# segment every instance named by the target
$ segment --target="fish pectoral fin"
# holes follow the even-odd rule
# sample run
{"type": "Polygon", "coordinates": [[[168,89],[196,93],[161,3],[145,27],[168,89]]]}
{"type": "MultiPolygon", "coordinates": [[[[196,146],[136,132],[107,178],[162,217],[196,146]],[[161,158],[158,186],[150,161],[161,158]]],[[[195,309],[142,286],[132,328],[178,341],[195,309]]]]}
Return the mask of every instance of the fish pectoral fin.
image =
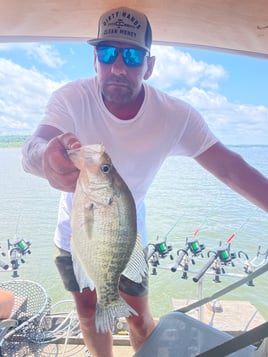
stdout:
{"type": "Polygon", "coordinates": [[[134,248],[130,258],[126,267],[122,274],[128,278],[129,279],[137,283],[141,283],[142,282],[142,278],[145,276],[148,271],[148,263],[145,256],[144,252],[142,248],[142,244],[140,235],[138,234],[134,248]]]}
{"type": "Polygon", "coordinates": [[[86,206],[82,210],[78,211],[75,216],[74,214],[72,217],[72,230],[76,232],[76,235],[81,235],[86,233],[86,234],[90,240],[91,234],[94,221],[94,206],[95,205],[91,204],[86,206]]]}
{"type": "Polygon", "coordinates": [[[121,196],[121,192],[120,188],[116,185],[114,187],[114,196],[116,197],[120,197],[121,196]]]}
{"type": "Polygon", "coordinates": [[[85,207],[83,221],[84,230],[85,230],[87,234],[89,239],[92,237],[92,229],[94,221],[94,205],[95,204],[91,203],[89,205],[85,207]]]}

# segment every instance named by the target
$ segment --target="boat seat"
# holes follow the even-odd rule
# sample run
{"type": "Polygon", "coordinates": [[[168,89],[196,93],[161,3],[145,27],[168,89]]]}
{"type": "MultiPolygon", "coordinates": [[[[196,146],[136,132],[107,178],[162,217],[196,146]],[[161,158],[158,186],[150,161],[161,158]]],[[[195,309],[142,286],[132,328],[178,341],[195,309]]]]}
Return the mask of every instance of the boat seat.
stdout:
{"type": "MultiPolygon", "coordinates": [[[[233,338],[233,336],[212,327],[182,312],[172,312],[161,317],[155,329],[152,334],[136,353],[133,357],[176,357],[180,356],[187,357],[198,356],[200,353],[205,352],[216,346],[221,344],[233,338]]],[[[231,354],[232,357],[265,357],[268,355],[262,353],[262,349],[266,349],[261,345],[258,349],[251,345],[231,354]]]]}

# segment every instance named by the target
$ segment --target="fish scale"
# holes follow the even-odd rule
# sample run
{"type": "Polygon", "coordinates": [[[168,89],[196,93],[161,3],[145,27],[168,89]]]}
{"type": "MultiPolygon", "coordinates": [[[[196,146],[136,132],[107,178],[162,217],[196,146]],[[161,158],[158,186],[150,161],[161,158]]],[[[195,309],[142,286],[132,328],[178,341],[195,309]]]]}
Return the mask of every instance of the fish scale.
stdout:
{"type": "Polygon", "coordinates": [[[139,284],[147,270],[147,264],[142,249],[140,238],[137,233],[137,223],[135,202],[128,187],[116,170],[102,144],[84,146],[78,149],[68,150],[68,155],[80,172],[74,195],[71,222],[72,229],[71,250],[76,277],[81,290],[85,287],[96,288],[97,295],[96,316],[96,331],[101,332],[112,330],[115,318],[127,317],[133,314],[137,315],[136,311],[132,308],[120,297],[118,289],[121,273],[139,284]]]}

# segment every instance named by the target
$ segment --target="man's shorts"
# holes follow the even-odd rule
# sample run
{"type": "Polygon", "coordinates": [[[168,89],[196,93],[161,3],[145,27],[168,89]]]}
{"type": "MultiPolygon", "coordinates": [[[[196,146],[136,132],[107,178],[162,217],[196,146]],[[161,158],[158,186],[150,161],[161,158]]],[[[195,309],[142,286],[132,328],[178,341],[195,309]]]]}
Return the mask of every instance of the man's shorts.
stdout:
{"type": "MultiPolygon", "coordinates": [[[[70,252],[64,250],[56,246],[55,247],[55,251],[54,260],[60,274],[66,290],[71,292],[80,291],[76,278],[74,273],[72,260],[70,252]]],[[[135,296],[140,297],[148,295],[148,273],[147,273],[143,278],[141,283],[136,283],[132,281],[125,276],[121,275],[119,285],[119,290],[131,296],[135,296]]]]}

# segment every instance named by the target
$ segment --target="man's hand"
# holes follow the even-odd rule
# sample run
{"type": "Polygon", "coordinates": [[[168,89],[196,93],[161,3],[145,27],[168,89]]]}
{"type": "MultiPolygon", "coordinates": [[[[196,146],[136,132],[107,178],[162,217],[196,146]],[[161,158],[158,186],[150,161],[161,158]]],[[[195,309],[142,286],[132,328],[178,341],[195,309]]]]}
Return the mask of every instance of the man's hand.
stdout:
{"type": "Polygon", "coordinates": [[[65,133],[67,134],[62,134],[53,138],[49,141],[43,157],[43,169],[47,179],[49,181],[50,185],[57,189],[68,192],[74,192],[76,186],[76,182],[79,174],[79,171],[68,157],[67,150],[81,147],[81,145],[77,138],[71,133],[65,133]]]}

